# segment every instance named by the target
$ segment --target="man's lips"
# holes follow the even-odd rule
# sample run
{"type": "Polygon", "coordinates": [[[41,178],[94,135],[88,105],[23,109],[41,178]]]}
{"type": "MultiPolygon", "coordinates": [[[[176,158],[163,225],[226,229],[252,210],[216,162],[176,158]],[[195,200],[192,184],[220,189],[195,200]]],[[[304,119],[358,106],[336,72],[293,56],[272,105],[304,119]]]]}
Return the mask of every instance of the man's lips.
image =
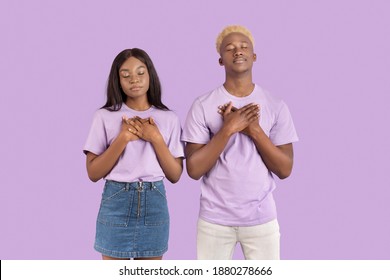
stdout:
{"type": "Polygon", "coordinates": [[[246,61],[246,59],[241,57],[239,58],[237,58],[233,60],[233,63],[242,63],[246,61]]]}

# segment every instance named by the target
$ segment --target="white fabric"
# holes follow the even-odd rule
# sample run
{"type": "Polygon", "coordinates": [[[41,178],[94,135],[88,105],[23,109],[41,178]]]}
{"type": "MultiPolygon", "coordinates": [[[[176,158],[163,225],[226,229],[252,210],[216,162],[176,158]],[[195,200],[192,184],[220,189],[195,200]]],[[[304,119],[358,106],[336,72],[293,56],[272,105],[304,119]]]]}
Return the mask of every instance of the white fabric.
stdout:
{"type": "Polygon", "coordinates": [[[197,247],[197,258],[200,260],[230,260],[232,258],[236,244],[240,243],[244,255],[246,260],[280,260],[280,238],[279,225],[276,219],[264,224],[253,226],[240,227],[224,226],[210,223],[198,218],[197,247]]]}

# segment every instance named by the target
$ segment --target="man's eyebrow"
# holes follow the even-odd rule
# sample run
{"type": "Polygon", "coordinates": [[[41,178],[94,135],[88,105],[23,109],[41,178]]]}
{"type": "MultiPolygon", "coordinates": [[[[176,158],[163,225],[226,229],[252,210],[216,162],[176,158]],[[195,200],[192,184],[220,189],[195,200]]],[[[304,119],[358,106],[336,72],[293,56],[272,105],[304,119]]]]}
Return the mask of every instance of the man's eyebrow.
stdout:
{"type": "MultiPolygon", "coordinates": [[[[227,44],[226,43],[226,47],[233,44],[234,42],[234,41],[227,44]]],[[[244,43],[249,44],[249,42],[245,40],[246,41],[240,41],[240,43],[244,43]]]]}

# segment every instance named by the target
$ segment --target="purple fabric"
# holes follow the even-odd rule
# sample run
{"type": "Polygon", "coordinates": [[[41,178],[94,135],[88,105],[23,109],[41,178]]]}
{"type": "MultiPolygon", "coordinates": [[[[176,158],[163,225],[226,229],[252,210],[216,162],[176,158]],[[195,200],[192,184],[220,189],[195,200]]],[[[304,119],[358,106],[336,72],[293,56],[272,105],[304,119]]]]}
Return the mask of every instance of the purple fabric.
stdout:
{"type": "MultiPolygon", "coordinates": [[[[201,180],[201,193],[200,218],[212,223],[230,226],[250,226],[265,223],[276,218],[276,209],[272,193],[275,187],[275,181],[262,160],[252,140],[247,136],[241,133],[235,133],[230,139],[215,165],[201,180]]],[[[260,125],[276,146],[299,141],[287,106],[283,101],[273,96],[256,85],[253,92],[248,96],[239,98],[229,94],[223,86],[218,88],[211,92],[196,99],[189,112],[183,130],[182,141],[203,144],[207,144],[214,134],[219,131],[223,123],[222,117],[218,112],[218,106],[231,101],[235,107],[240,108],[249,103],[255,103],[260,105],[260,125]]]]}
{"type": "MultiPolygon", "coordinates": [[[[105,109],[97,110],[94,116],[91,128],[84,147],[84,152],[88,151],[98,155],[102,154],[109,146],[119,134],[123,115],[125,115],[129,118],[136,116],[143,118],[153,117],[170,151],[175,158],[184,157],[184,148],[183,144],[180,140],[181,130],[180,122],[176,114],[171,111],[165,111],[152,107],[145,111],[135,111],[123,104],[121,109],[115,112],[111,112],[105,109]]],[[[128,143],[123,153],[114,167],[104,179],[122,182],[132,182],[140,180],[147,181],[157,181],[162,180],[165,176],[159,164],[153,148],[151,144],[143,140],[136,140],[128,143]]]]}

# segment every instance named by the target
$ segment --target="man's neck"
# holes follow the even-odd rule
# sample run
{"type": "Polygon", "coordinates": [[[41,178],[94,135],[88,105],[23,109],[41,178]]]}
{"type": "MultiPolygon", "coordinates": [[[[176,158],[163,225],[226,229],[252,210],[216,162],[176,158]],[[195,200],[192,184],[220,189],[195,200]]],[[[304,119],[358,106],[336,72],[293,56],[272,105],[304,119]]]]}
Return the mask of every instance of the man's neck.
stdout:
{"type": "Polygon", "coordinates": [[[226,78],[226,80],[224,84],[223,84],[226,90],[231,94],[238,97],[244,97],[249,95],[253,92],[255,84],[252,81],[251,77],[246,77],[244,78],[238,78],[232,79],[226,78]]]}

